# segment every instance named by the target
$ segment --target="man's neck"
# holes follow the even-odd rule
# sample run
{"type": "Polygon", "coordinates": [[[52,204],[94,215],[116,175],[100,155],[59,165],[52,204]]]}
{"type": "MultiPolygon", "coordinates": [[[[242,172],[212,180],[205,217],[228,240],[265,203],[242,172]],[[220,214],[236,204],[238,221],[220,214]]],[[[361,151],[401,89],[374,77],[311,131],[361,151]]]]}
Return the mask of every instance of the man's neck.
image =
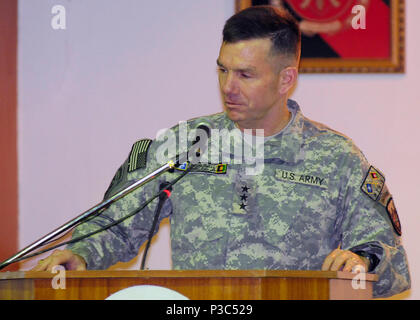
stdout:
{"type": "Polygon", "coordinates": [[[266,137],[275,135],[281,131],[287,126],[290,121],[292,117],[292,113],[288,109],[286,101],[283,106],[278,113],[271,118],[266,119],[266,122],[262,121],[259,123],[246,123],[239,121],[235,122],[235,126],[242,131],[247,130],[247,131],[251,130],[252,135],[261,135],[261,129],[263,129],[263,135],[266,137]]]}

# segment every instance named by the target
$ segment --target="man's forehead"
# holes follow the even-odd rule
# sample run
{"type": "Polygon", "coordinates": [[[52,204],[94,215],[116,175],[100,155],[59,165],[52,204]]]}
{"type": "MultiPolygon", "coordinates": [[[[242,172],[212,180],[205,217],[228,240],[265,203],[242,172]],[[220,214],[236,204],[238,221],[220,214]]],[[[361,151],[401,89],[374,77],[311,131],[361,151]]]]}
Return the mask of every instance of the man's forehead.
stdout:
{"type": "Polygon", "coordinates": [[[272,44],[270,38],[262,38],[260,39],[254,39],[238,41],[233,43],[223,42],[220,51],[226,51],[231,52],[229,51],[248,53],[264,53],[266,54],[270,52],[272,44]]]}
{"type": "Polygon", "coordinates": [[[218,64],[225,64],[238,63],[251,66],[255,63],[266,60],[269,54],[271,47],[271,43],[270,39],[253,39],[251,40],[246,40],[240,41],[233,43],[228,43],[224,42],[221,47],[218,60],[217,59],[218,64]]]}

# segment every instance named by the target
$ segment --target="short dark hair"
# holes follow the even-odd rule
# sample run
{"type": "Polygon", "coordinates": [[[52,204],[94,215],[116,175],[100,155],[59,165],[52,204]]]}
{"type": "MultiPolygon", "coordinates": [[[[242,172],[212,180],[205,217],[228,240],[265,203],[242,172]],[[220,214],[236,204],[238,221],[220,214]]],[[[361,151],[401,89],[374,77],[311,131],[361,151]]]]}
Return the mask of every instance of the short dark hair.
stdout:
{"type": "Polygon", "coordinates": [[[301,41],[301,34],[298,23],[287,11],[271,6],[262,5],[260,6],[252,6],[237,13],[226,21],[223,31],[223,42],[230,43],[235,43],[240,41],[258,39],[269,38],[272,43],[272,52],[277,54],[294,55],[297,59],[300,57],[301,41]]]}

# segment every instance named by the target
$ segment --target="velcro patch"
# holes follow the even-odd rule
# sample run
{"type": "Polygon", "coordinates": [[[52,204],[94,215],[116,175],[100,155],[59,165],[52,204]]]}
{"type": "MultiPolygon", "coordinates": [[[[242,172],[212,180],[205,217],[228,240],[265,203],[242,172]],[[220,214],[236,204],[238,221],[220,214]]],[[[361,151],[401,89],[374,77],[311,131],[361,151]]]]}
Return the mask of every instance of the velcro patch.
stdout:
{"type": "Polygon", "coordinates": [[[138,141],[133,145],[129,158],[128,168],[128,172],[131,172],[141,168],[146,168],[147,154],[148,149],[152,142],[152,140],[148,139],[143,139],[138,141]]]}
{"type": "Polygon", "coordinates": [[[312,175],[303,173],[298,173],[285,170],[282,170],[278,169],[277,171],[276,169],[275,177],[280,180],[284,181],[291,182],[308,185],[320,187],[326,189],[327,187],[327,182],[326,178],[322,178],[317,176],[312,175]]]}
{"type": "Polygon", "coordinates": [[[361,190],[372,199],[372,200],[377,201],[381,193],[385,183],[385,177],[381,174],[379,170],[378,170],[372,166],[371,166],[361,186],[361,190]]]}
{"type": "Polygon", "coordinates": [[[199,172],[217,174],[226,174],[227,170],[227,164],[203,164],[199,163],[191,166],[190,172],[199,172]]]}

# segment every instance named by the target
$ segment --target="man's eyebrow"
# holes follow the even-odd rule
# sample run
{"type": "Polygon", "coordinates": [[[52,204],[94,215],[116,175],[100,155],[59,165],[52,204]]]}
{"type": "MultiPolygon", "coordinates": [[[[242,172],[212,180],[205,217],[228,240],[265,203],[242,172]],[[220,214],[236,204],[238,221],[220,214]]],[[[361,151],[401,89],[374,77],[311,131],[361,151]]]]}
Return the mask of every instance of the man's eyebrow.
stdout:
{"type": "MultiPolygon", "coordinates": [[[[234,71],[241,72],[255,72],[256,70],[256,68],[254,67],[248,67],[246,68],[241,68],[233,69],[234,71]]],[[[219,67],[227,68],[220,62],[220,61],[218,58],[216,62],[219,67]]]]}

